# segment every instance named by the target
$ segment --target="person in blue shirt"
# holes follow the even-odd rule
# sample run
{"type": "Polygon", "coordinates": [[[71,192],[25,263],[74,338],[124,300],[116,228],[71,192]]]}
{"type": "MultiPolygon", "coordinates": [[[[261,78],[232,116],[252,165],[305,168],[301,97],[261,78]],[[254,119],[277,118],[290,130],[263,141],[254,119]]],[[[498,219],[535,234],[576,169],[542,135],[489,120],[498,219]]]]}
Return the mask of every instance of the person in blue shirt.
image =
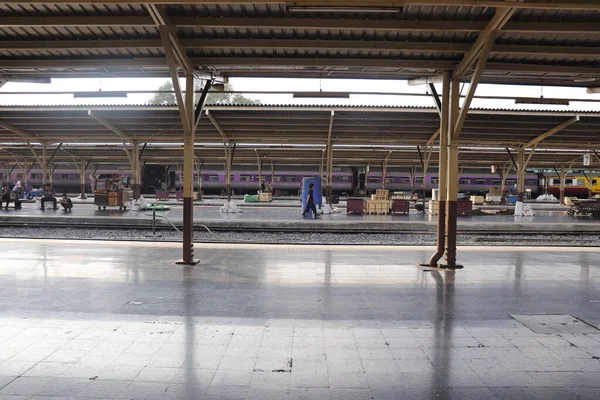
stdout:
{"type": "Polygon", "coordinates": [[[302,215],[304,218],[308,212],[312,210],[313,214],[314,214],[314,218],[318,218],[317,211],[314,199],[314,184],[310,182],[309,187],[308,196],[306,204],[306,206],[302,215]]]}

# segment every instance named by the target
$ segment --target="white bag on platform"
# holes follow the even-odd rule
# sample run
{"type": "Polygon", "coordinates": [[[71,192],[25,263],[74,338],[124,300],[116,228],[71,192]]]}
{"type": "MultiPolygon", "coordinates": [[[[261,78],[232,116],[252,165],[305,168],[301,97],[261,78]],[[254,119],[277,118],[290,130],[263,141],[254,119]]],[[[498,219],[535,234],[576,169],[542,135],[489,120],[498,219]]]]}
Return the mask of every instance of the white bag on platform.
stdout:
{"type": "Polygon", "coordinates": [[[37,198],[34,205],[34,209],[39,210],[41,210],[41,201],[38,197],[38,200],[37,198]]]}

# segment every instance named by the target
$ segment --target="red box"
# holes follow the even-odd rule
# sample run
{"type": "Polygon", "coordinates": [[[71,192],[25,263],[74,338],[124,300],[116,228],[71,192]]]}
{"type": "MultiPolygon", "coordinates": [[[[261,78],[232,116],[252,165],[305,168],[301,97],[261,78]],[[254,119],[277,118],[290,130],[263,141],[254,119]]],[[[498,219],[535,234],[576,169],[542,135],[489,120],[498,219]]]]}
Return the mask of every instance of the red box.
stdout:
{"type": "Polygon", "coordinates": [[[408,200],[397,199],[393,199],[395,200],[392,200],[392,206],[391,210],[394,214],[399,213],[403,213],[407,215],[409,214],[410,204],[408,200]]]}
{"type": "Polygon", "coordinates": [[[348,199],[347,202],[346,208],[348,213],[353,212],[351,213],[363,214],[364,212],[364,200],[362,199],[348,199]]]}

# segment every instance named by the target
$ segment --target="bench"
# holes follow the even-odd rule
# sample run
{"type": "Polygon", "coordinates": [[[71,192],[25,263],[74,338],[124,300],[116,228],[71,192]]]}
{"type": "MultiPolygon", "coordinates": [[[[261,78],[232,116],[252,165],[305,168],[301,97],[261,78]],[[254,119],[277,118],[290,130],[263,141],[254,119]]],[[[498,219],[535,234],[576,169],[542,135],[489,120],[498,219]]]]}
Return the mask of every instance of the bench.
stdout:
{"type": "Polygon", "coordinates": [[[157,202],[158,201],[168,201],[169,199],[169,193],[168,191],[160,190],[156,190],[155,194],[157,202]]]}

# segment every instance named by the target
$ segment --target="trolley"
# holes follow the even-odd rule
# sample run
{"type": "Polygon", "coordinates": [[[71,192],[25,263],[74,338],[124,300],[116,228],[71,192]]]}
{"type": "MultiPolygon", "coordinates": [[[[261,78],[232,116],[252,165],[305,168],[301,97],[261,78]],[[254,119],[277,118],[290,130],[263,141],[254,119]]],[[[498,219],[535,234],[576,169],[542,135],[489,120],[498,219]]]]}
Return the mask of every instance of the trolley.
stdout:
{"type": "Polygon", "coordinates": [[[584,199],[572,200],[573,204],[567,212],[568,215],[573,216],[585,216],[590,215],[596,218],[600,218],[600,198],[595,198],[591,199],[584,199]]]}
{"type": "Polygon", "coordinates": [[[133,197],[133,191],[123,185],[122,181],[118,179],[118,175],[113,177],[105,178],[100,178],[96,179],[94,193],[94,205],[100,210],[105,210],[107,206],[110,207],[119,207],[120,211],[126,210],[128,205],[131,204],[133,197]]]}

